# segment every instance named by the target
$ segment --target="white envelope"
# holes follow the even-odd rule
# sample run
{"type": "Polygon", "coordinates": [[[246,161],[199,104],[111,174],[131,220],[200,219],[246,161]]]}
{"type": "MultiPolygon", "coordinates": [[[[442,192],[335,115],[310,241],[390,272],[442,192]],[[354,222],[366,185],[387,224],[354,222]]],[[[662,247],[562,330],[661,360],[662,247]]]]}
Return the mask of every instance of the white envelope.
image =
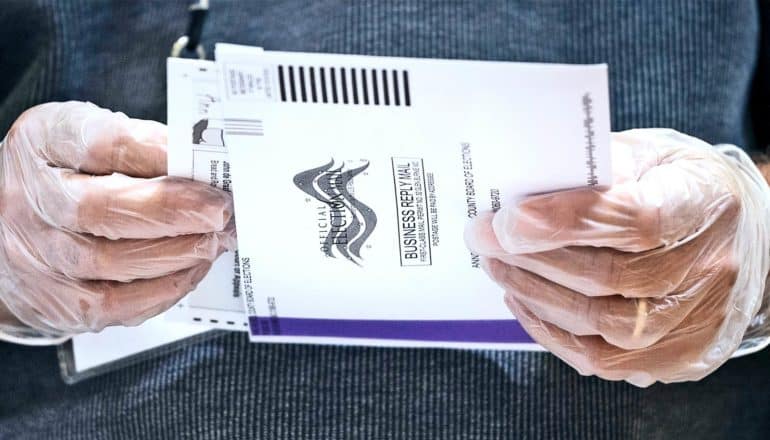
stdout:
{"type": "Polygon", "coordinates": [[[531,341],[503,303],[501,290],[479,269],[479,259],[465,248],[463,230],[470,217],[509,203],[526,194],[610,183],[608,91],[606,65],[587,66],[419,59],[260,51],[229,45],[218,45],[216,53],[222,99],[224,139],[229,151],[237,217],[242,290],[254,340],[388,345],[496,348],[532,348],[531,341]]]}

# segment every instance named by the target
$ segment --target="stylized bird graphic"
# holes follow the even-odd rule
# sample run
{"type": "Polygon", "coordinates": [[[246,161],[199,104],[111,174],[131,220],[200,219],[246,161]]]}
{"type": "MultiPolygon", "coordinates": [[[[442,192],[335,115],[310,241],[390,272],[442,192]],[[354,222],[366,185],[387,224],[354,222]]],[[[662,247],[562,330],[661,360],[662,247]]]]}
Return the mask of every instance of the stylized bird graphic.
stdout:
{"type": "Polygon", "coordinates": [[[361,173],[369,167],[369,161],[359,167],[343,171],[344,163],[333,169],[335,160],[331,158],[329,162],[319,167],[302,172],[294,176],[293,181],[296,186],[308,195],[327,205],[331,211],[343,211],[350,221],[332,229],[326,237],[324,249],[327,256],[334,257],[333,249],[350,261],[358,265],[362,259],[360,252],[364,244],[375,228],[377,223],[377,216],[371,208],[354,197],[347,189],[348,183],[356,176],[361,173]]]}

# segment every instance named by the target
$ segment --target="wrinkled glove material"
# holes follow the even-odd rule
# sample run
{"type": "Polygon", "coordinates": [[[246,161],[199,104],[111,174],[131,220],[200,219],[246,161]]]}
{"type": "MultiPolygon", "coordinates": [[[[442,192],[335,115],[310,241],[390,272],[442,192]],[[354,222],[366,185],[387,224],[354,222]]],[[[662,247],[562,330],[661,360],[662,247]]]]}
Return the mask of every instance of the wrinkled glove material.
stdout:
{"type": "Polygon", "coordinates": [[[505,291],[505,304],[535,340],[583,374],[645,386],[657,382],[675,382],[702,379],[732,356],[765,347],[770,331],[767,306],[760,310],[770,267],[770,189],[756,166],[740,148],[728,145],[714,146],[669,129],[641,129],[612,134],[613,187],[605,189],[583,189],[528,197],[476,218],[466,229],[466,242],[471,250],[481,255],[485,270],[505,291]]]}
{"type": "Polygon", "coordinates": [[[170,307],[199,282],[222,251],[236,247],[231,195],[208,185],[166,175],[166,127],[158,122],[138,120],[84,102],[44,103],[25,112],[15,122],[0,146],[0,302],[9,312],[0,315],[0,338],[15,342],[53,343],[78,332],[98,331],[109,325],[136,325],[170,307]]]}

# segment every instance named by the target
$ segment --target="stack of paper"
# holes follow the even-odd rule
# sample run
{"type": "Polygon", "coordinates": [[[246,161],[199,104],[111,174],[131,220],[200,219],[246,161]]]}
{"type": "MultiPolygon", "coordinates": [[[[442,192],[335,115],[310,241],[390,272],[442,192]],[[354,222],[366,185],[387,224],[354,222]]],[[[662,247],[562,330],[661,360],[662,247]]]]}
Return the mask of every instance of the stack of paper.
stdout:
{"type": "Polygon", "coordinates": [[[216,63],[169,59],[170,174],[193,178],[233,191],[238,228],[239,256],[224,255],[220,271],[214,274],[176,310],[197,314],[200,321],[226,328],[248,328],[253,341],[305,342],[415,346],[467,346],[491,348],[520,348],[531,341],[503,304],[500,289],[480,270],[478,257],[467,252],[462,233],[468,219],[527,194],[609,183],[609,123],[606,65],[589,66],[438,60],[264,51],[241,46],[217,45],[216,63]],[[238,296],[243,293],[245,320],[238,296]]]}
{"type": "Polygon", "coordinates": [[[177,59],[168,60],[169,174],[199,180],[234,193],[239,252],[223,254],[197,289],[165,315],[168,321],[249,332],[252,341],[412,346],[536,349],[504,304],[501,290],[479,269],[479,257],[468,252],[462,238],[466,222],[481,212],[496,209],[525,195],[585,186],[607,185],[610,181],[608,87],[606,65],[567,65],[445,60],[263,51],[259,48],[219,44],[215,62],[177,59]]]}

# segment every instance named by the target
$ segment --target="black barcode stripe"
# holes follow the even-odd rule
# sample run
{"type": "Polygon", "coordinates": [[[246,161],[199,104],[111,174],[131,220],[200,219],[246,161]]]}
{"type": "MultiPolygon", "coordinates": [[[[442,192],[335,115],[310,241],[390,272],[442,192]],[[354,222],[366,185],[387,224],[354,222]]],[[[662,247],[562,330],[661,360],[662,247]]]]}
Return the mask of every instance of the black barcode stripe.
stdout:
{"type": "Polygon", "coordinates": [[[393,85],[394,105],[396,106],[400,106],[400,92],[398,80],[398,74],[396,70],[392,70],[393,85]]]}
{"type": "Polygon", "coordinates": [[[362,68],[360,70],[362,85],[362,89],[363,101],[364,105],[369,105],[369,96],[367,83],[367,79],[366,70],[362,68]]]}
{"type": "Polygon", "coordinates": [[[322,102],[324,103],[328,103],[326,84],[325,72],[325,68],[321,67],[320,70],[320,75],[322,98],[322,102]]]}
{"type": "Polygon", "coordinates": [[[297,102],[295,83],[293,66],[289,66],[288,70],[288,74],[290,87],[291,102],[297,102]]]}
{"type": "Polygon", "coordinates": [[[360,105],[411,106],[412,102],[409,73],[407,70],[345,67],[329,67],[278,65],[278,76],[281,102],[336,103],[360,105]]]}
{"type": "Polygon", "coordinates": [[[377,73],[375,69],[371,69],[372,82],[372,86],[374,101],[374,105],[379,105],[379,91],[377,77],[377,73]]]}
{"type": "Polygon", "coordinates": [[[316,91],[315,74],[314,67],[309,67],[310,80],[311,94],[312,102],[315,103],[317,102],[317,95],[316,91]]]}
{"type": "Polygon", "coordinates": [[[279,65],[278,68],[279,78],[279,82],[281,101],[285,102],[286,100],[285,80],[284,77],[284,70],[282,65],[279,65]]]}
{"type": "Polygon", "coordinates": [[[389,92],[389,86],[388,82],[387,71],[383,69],[381,72],[382,72],[382,79],[383,87],[382,85],[383,95],[383,103],[386,107],[390,105],[389,92]]]}
{"type": "Polygon", "coordinates": [[[403,80],[404,100],[405,106],[411,106],[411,102],[409,84],[408,72],[405,69],[403,72],[403,80]]]}
{"type": "Polygon", "coordinates": [[[342,67],[338,70],[340,70],[341,79],[341,83],[343,102],[344,104],[348,104],[348,90],[347,88],[346,69],[342,67]]]}
{"type": "Polygon", "coordinates": [[[300,83],[300,91],[302,102],[307,102],[307,98],[305,82],[304,71],[304,67],[300,66],[298,70],[299,77],[300,83]]]}
{"type": "Polygon", "coordinates": [[[330,70],[331,87],[332,91],[332,102],[336,104],[337,102],[338,104],[338,97],[336,85],[336,75],[335,68],[331,67],[330,70]]]}
{"type": "Polygon", "coordinates": [[[359,97],[358,92],[357,79],[355,69],[351,69],[350,72],[351,80],[351,84],[353,96],[353,104],[359,104],[359,97]]]}

